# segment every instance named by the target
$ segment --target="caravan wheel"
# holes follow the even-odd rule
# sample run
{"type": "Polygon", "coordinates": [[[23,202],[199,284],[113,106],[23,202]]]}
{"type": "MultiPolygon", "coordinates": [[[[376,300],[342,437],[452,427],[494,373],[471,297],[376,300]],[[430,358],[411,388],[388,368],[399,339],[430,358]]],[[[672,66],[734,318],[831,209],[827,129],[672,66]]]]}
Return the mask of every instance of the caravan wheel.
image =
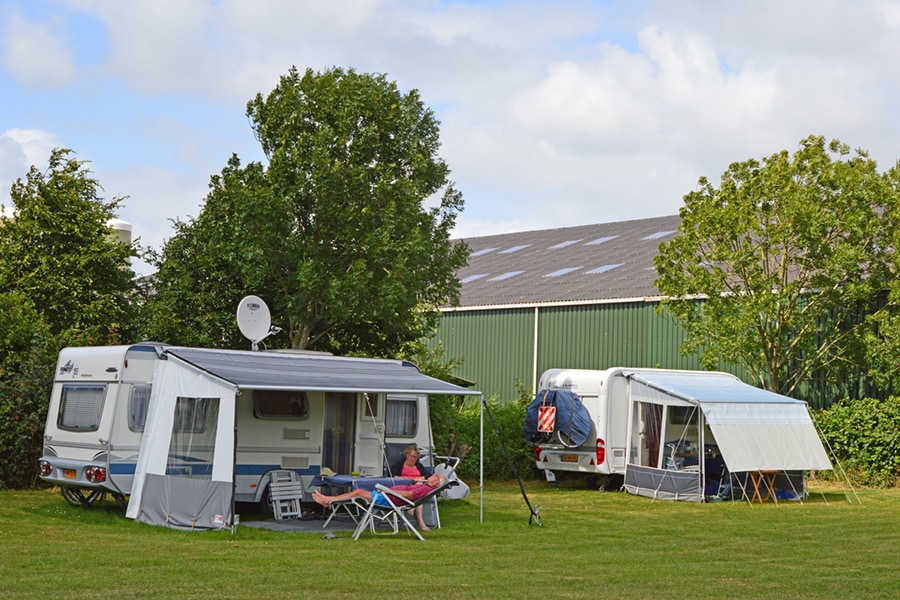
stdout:
{"type": "Polygon", "coordinates": [[[100,490],[94,490],[85,495],[84,491],[78,488],[62,487],[61,492],[62,496],[70,505],[85,508],[89,508],[95,504],[98,500],[102,499],[104,492],[100,490]]]}
{"type": "Polygon", "coordinates": [[[258,507],[260,512],[268,513],[269,515],[274,516],[274,502],[271,496],[271,487],[267,485],[258,503],[258,507]]]}
{"type": "Polygon", "coordinates": [[[112,495],[116,502],[119,508],[123,514],[127,511],[128,501],[125,495],[121,494],[113,493],[112,495]]]}

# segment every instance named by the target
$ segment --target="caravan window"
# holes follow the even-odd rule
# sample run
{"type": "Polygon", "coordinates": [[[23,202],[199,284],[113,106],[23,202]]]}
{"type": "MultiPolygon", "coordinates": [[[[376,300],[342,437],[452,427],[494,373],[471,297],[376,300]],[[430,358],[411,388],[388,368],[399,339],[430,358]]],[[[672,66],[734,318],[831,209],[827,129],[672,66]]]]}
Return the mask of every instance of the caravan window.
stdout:
{"type": "Polygon", "coordinates": [[[178,433],[204,433],[206,426],[210,400],[216,400],[218,399],[178,397],[175,408],[175,415],[173,428],[173,432],[178,433]]]}
{"type": "Polygon", "coordinates": [[[670,425],[688,425],[693,423],[696,421],[697,411],[696,407],[682,406],[668,406],[668,413],[669,416],[668,421],[670,425]]]}
{"type": "Polygon", "coordinates": [[[106,394],[106,385],[64,385],[62,390],[60,406],[57,423],[58,427],[64,430],[89,432],[96,431],[99,427],[104,398],[106,394]]]}
{"type": "Polygon", "coordinates": [[[414,437],[417,431],[418,409],[417,397],[413,396],[388,396],[386,400],[385,423],[385,435],[399,437],[414,437]]]}
{"type": "Polygon", "coordinates": [[[151,391],[151,386],[147,385],[134,385],[131,390],[131,395],[129,401],[129,428],[133,431],[142,432],[145,426],[151,391]]]}
{"type": "Polygon", "coordinates": [[[306,392],[300,391],[254,391],[254,414],[257,418],[288,419],[306,419],[309,415],[309,405],[306,392]]]}

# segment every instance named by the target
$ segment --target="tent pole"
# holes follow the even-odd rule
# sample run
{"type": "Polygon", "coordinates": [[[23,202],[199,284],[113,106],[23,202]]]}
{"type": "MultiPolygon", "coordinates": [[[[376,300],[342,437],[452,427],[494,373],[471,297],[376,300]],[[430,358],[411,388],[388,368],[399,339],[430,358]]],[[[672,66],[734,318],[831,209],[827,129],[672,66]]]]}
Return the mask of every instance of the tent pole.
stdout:
{"type": "Polygon", "coordinates": [[[236,513],[236,504],[235,500],[236,494],[236,475],[237,455],[238,433],[237,410],[238,399],[240,392],[235,392],[233,430],[233,435],[234,439],[233,446],[232,471],[231,512],[232,510],[232,536],[236,533],[239,518],[236,513]]]}
{"type": "Polygon", "coordinates": [[[700,490],[699,489],[701,502],[705,501],[706,477],[706,469],[705,460],[706,456],[705,439],[705,416],[701,407],[697,407],[698,414],[699,444],[698,455],[698,459],[700,467],[700,478],[699,482],[700,490]]]}
{"type": "Polygon", "coordinates": [[[484,401],[483,394],[479,394],[479,401],[480,410],[479,433],[480,437],[479,448],[479,522],[483,524],[483,480],[484,444],[484,401]]]}

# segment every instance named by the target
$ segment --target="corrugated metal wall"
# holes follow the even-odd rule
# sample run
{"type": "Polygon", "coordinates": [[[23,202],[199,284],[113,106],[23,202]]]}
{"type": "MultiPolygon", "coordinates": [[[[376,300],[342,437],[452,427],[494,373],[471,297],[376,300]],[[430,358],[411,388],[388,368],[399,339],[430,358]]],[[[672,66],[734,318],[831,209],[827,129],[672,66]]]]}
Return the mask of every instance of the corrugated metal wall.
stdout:
{"type": "MultiPolygon", "coordinates": [[[[657,303],[633,302],[590,305],[549,306],[509,309],[449,312],[443,314],[438,335],[428,342],[433,348],[440,339],[446,357],[465,359],[456,375],[473,382],[487,397],[495,396],[503,402],[517,398],[516,379],[530,392],[542,372],[550,368],[603,369],[616,366],[653,368],[700,369],[699,355],[683,357],[679,351],[684,335],[680,325],[667,313],[656,315],[657,303]],[[537,328],[537,354],[535,358],[535,328],[537,328]]],[[[891,391],[879,388],[862,375],[845,379],[839,386],[814,379],[792,393],[793,397],[806,401],[814,408],[825,407],[844,397],[886,397],[891,391]]],[[[749,383],[759,385],[736,365],[720,364],[718,369],[734,373],[749,383]]]]}
{"type": "Polygon", "coordinates": [[[678,350],[682,340],[682,330],[669,315],[656,315],[656,303],[628,303],[566,306],[450,312],[444,313],[438,334],[431,345],[440,340],[446,357],[465,359],[457,375],[472,382],[488,397],[495,395],[503,402],[516,398],[516,378],[529,390],[544,370],[555,367],[601,369],[616,366],[696,369],[700,367],[697,357],[682,357],[678,350]],[[537,365],[534,369],[535,325],[537,329],[537,365]]]}

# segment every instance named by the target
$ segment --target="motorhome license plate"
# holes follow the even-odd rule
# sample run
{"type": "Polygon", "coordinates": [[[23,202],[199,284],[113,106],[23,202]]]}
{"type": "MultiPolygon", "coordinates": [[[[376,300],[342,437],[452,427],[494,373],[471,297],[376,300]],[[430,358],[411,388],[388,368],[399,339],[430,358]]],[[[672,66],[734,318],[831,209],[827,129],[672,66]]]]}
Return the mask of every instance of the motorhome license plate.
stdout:
{"type": "Polygon", "coordinates": [[[561,462],[577,463],[579,459],[578,455],[572,454],[562,454],[560,458],[561,462]]]}
{"type": "Polygon", "coordinates": [[[72,478],[72,479],[76,478],[76,470],[74,469],[65,469],[64,472],[64,477],[67,478],[72,478]]]}

